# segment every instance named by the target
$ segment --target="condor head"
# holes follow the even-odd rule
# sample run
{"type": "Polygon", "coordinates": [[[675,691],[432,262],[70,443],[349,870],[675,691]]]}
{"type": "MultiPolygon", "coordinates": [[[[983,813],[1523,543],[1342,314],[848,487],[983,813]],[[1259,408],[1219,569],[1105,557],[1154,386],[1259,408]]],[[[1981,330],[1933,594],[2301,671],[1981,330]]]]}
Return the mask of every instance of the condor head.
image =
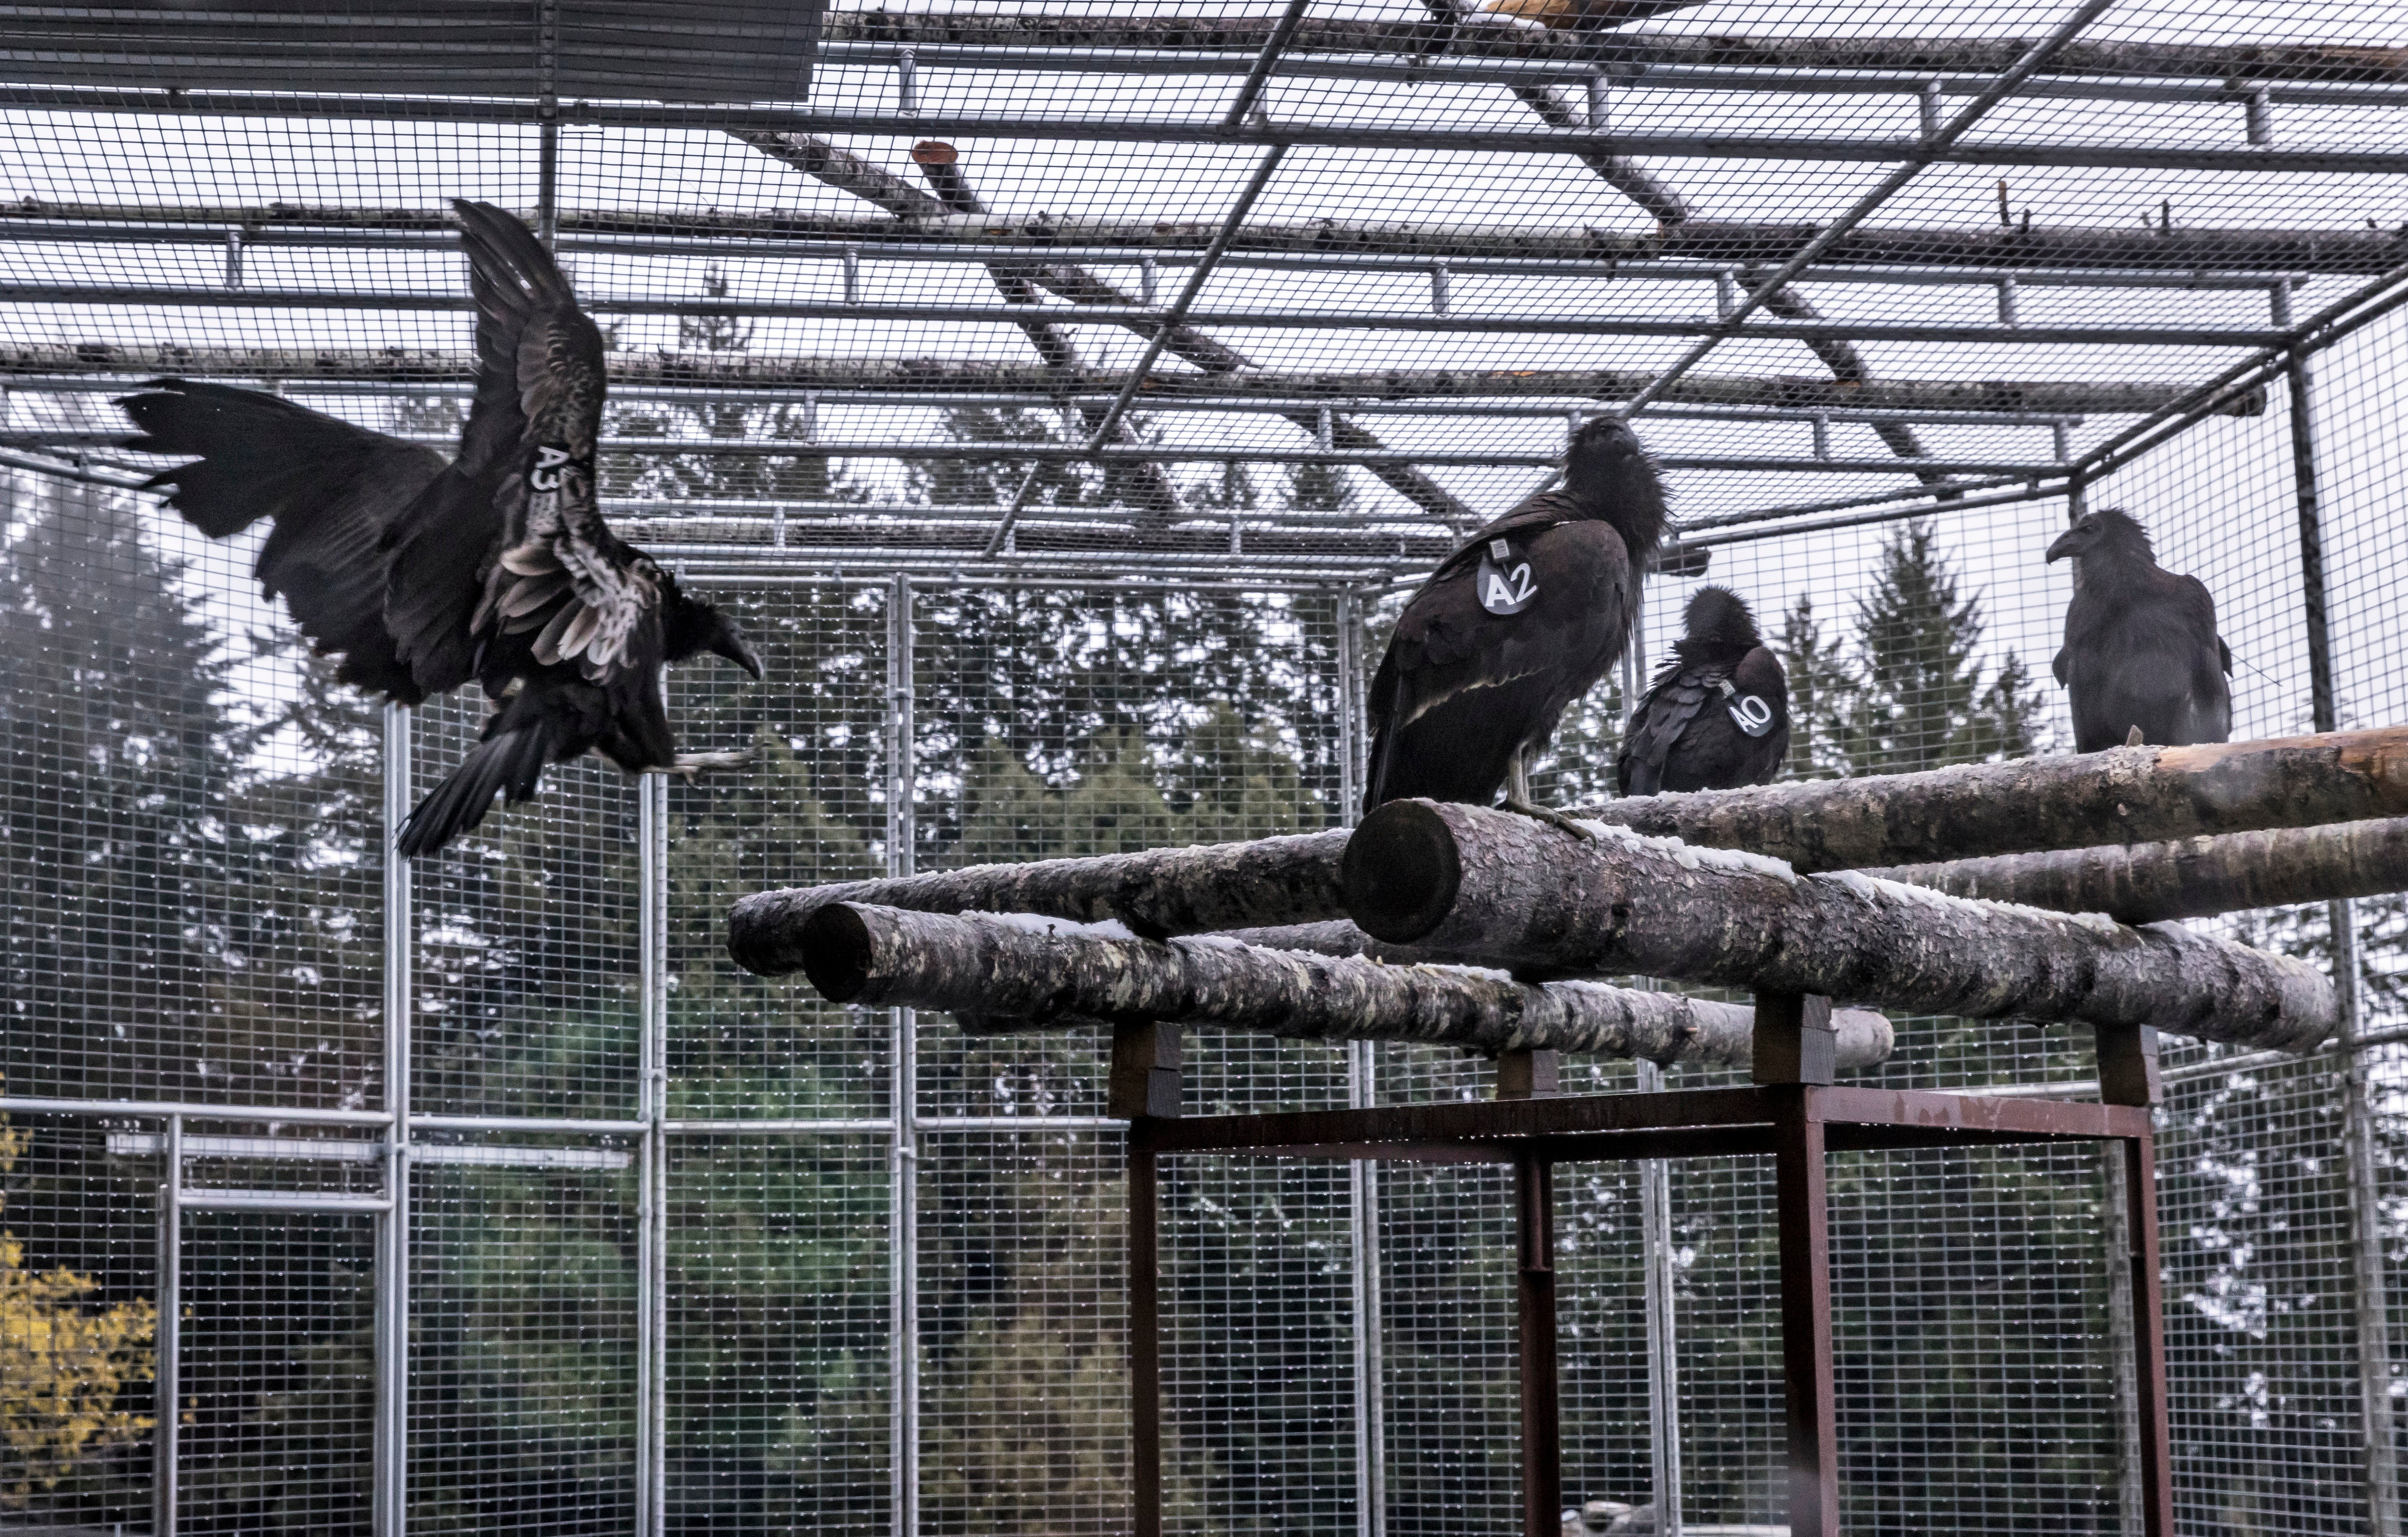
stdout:
{"type": "Polygon", "coordinates": [[[710,602],[684,594],[671,580],[663,613],[664,659],[675,664],[707,650],[738,664],[758,681],[764,677],[764,665],[735,620],[710,602]]]}

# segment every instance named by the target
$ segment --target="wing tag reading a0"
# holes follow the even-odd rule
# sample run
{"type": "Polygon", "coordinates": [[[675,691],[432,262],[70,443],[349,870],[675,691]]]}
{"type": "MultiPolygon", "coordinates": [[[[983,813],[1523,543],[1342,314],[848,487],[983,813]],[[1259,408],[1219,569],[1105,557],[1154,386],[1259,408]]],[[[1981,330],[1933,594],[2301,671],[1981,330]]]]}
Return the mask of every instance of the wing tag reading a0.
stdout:
{"type": "Polygon", "coordinates": [[[1527,559],[1517,560],[1509,541],[1498,537],[1489,540],[1479,562],[1475,577],[1476,591],[1483,609],[1495,616],[1509,617],[1522,612],[1534,601],[1539,590],[1527,559]]]}
{"type": "Polygon", "coordinates": [[[1775,722],[1774,713],[1770,705],[1758,695],[1738,695],[1728,681],[1721,684],[1728,713],[1739,729],[1751,738],[1761,738],[1770,733],[1775,722]]]}

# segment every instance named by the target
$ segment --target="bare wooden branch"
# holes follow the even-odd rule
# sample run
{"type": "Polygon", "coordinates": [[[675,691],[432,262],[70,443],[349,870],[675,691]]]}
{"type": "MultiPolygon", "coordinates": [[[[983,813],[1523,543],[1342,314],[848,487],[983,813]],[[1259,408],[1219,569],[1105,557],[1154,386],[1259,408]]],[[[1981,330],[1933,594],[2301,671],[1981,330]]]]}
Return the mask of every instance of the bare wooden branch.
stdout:
{"type": "MultiPolygon", "coordinates": [[[[745,352],[695,353],[615,351],[605,355],[612,385],[903,393],[1019,393],[1048,400],[1067,394],[1112,393],[1122,377],[1115,370],[1064,372],[1022,363],[973,359],[813,357],[745,352]]],[[[400,349],[281,349],[90,341],[0,344],[0,376],[183,376],[294,381],[466,384],[475,377],[475,358],[467,351],[400,349]]],[[[2017,411],[2046,415],[2145,414],[2175,402],[2184,386],[2055,381],[1883,381],[1856,386],[1819,377],[1687,376],[1664,399],[1678,404],[1838,409],[2017,411]]],[[[1371,372],[1155,374],[1140,398],[1257,400],[1300,398],[1377,401],[1559,398],[1607,400],[1627,398],[1645,385],[1648,374],[1608,370],[1391,370],[1371,372]]],[[[2262,414],[2265,397],[2259,392],[2237,401],[2229,415],[2262,414]]],[[[1351,451],[1367,447],[1348,439],[1337,445],[1351,451]]]]}
{"type": "Polygon", "coordinates": [[[1343,863],[1347,904],[1354,920],[1377,938],[1535,975],[1624,972],[1765,991],[1819,994],[1891,1008],[1958,1016],[2139,1026],[2258,1047],[2308,1050],[2332,1032],[2339,1018],[2330,982],[2307,963],[2162,925],[2132,930],[2102,918],[1976,902],[1853,874],[1800,876],[1775,860],[1643,837],[1609,827],[1592,843],[1524,817],[1475,807],[1408,800],[1380,807],[1356,830],[1343,863]]]}
{"type": "MultiPolygon", "coordinates": [[[[1038,252],[1082,247],[1181,253],[1203,250],[1218,231],[1216,221],[962,211],[850,151],[803,135],[746,131],[736,135],[796,168],[873,204],[891,218],[792,209],[750,213],[711,210],[565,210],[557,217],[563,236],[747,241],[814,240],[846,244],[978,247],[1038,252]]],[[[2008,272],[2087,271],[2380,274],[2408,256],[2408,237],[2398,229],[2057,227],[1871,225],[1850,231],[1820,262],[1823,266],[1903,266],[2008,272]]],[[[1681,220],[1643,228],[1370,221],[1333,217],[1251,222],[1234,237],[1231,254],[1344,255],[1436,261],[1687,262],[1739,267],[1783,263],[1821,233],[1814,223],[1681,220]]],[[[71,238],[78,228],[196,226],[212,238],[234,227],[258,237],[309,231],[416,233],[449,241],[455,227],[444,210],[281,204],[144,206],[26,202],[0,203],[0,229],[38,229],[71,238]]],[[[1042,285],[1079,305],[1131,304],[1129,294],[1076,264],[1061,263],[1035,275],[1042,285]]],[[[1173,349],[1208,371],[1250,366],[1245,357],[1198,331],[1176,330],[1173,349]]]]}
{"type": "Polygon", "coordinates": [[[813,914],[833,902],[943,914],[975,911],[1035,915],[1081,922],[1119,921],[1136,934],[1155,937],[1326,919],[1343,912],[1337,870],[1349,836],[1342,829],[1326,833],[1125,854],[973,867],[949,872],[767,891],[740,900],[730,914],[730,954],[745,969],[766,975],[786,975],[804,966],[803,930],[813,914]]]}
{"type": "MultiPolygon", "coordinates": [[[[1629,30],[1589,32],[1536,28],[1488,16],[1456,22],[1365,18],[1309,19],[1289,44],[1289,55],[1338,52],[1596,63],[1633,69],[1651,67],[1749,67],[1995,76],[2014,64],[2031,46],[2030,38],[1739,36],[1713,31],[1670,34],[1629,30]]],[[[1277,16],[1103,16],[1077,13],[919,11],[881,8],[830,12],[824,37],[833,42],[1251,53],[1267,43],[1277,16]]],[[[2258,82],[2310,81],[2358,84],[2408,82],[2408,49],[2384,45],[2172,44],[2079,38],[2048,59],[2042,76],[2100,76],[2258,82]]]]}
{"type": "Polygon", "coordinates": [[[1867,870],[1864,874],[1963,896],[2071,912],[2099,912],[2130,924],[2279,905],[2408,891],[2408,817],[2297,829],[2267,830],[2130,846],[2112,846],[1867,870]]]}
{"type": "Polygon", "coordinates": [[[2033,758],[1896,776],[1804,782],[1617,800],[1581,815],[1652,835],[1674,837],[1702,847],[1743,849],[1785,861],[1801,873],[1923,862],[2408,815],[2408,727],[2187,747],[2122,747],[2087,755],[2033,758]]]}
{"type": "MultiPolygon", "coordinates": [[[[1520,983],[1498,974],[1451,966],[1389,966],[1370,961],[1259,949],[1215,935],[1154,942],[1073,923],[991,914],[939,915],[853,903],[833,903],[817,907],[798,936],[804,968],[812,985],[833,1003],[940,1010],[971,1016],[982,1030],[1054,1028],[1093,1022],[1163,1022],[1255,1031],[1298,1039],[1402,1041],[1462,1046],[1481,1051],[1561,1050],[1680,1063],[1743,1064],[1749,1060],[1752,1010],[1673,993],[1637,990],[1587,982],[1520,983]]],[[[1838,1017],[1842,1065],[1866,1067],[1887,1058],[1894,1039],[1887,1020],[1877,1013],[1848,1011],[1838,1017]]]]}

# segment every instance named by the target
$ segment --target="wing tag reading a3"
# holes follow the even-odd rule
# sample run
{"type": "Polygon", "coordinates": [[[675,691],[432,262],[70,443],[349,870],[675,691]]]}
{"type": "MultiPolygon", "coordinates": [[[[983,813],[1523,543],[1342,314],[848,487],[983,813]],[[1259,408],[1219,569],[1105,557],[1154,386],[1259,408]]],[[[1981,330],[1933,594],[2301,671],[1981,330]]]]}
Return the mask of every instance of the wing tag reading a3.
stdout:
{"type": "Polygon", "coordinates": [[[1768,734],[1774,725],[1774,711],[1765,700],[1755,694],[1739,695],[1731,683],[1726,678],[1719,685],[1729,715],[1741,731],[1751,738],[1760,738],[1768,734]]]}
{"type": "Polygon", "coordinates": [[[549,445],[538,445],[537,448],[537,462],[529,477],[529,487],[538,491],[558,491],[562,483],[562,468],[571,463],[571,457],[566,449],[549,445]]]}
{"type": "Polygon", "coordinates": [[[1527,560],[1515,561],[1511,544],[1503,538],[1492,538],[1480,560],[1475,577],[1476,593],[1484,611],[1505,618],[1524,611],[1535,598],[1539,591],[1527,560]]]}

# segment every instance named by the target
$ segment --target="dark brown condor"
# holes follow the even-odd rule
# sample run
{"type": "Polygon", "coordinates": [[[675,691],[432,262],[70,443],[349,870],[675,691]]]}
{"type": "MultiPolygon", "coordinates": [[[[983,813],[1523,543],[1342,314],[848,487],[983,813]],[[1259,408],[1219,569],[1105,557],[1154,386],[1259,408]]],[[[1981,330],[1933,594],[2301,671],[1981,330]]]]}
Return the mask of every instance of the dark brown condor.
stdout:
{"type": "Polygon", "coordinates": [[[2078,753],[2125,745],[2181,746],[2229,741],[2231,724],[2230,652],[2218,634],[2214,598],[2197,577],[2173,574],[2157,566],[2146,529],[2119,509],[2106,509],[2085,516],[2047,548],[2045,561],[2074,560],[2075,591],[2067,612],[2065,641],[2054,662],[2055,676],[2068,690],[2078,753]]]}
{"type": "Polygon", "coordinates": [[[1612,417],[1586,422],[1571,439],[1562,490],[1538,492],[1487,525],[1436,570],[1401,614],[1368,699],[1373,732],[1365,810],[1408,796],[1485,805],[1503,785],[1507,808],[1581,831],[1565,817],[1530,801],[1526,760],[1544,749],[1565,710],[1607,674],[1627,648],[1636,589],[1665,529],[1667,505],[1655,466],[1627,424],[1612,417]]]}
{"type": "Polygon", "coordinates": [[[468,757],[413,810],[397,843],[406,857],[426,855],[481,820],[497,790],[512,804],[533,797],[546,766],[596,750],[631,773],[719,766],[727,755],[680,756],[662,702],[660,668],[710,650],[761,676],[761,663],[732,619],[681,591],[672,574],[611,534],[597,509],[594,458],[605,390],[601,338],[548,251],[516,218],[487,204],[455,201],[470,262],[479,371],[474,403],[455,460],[254,391],[168,378],[117,403],[144,433],[126,446],[148,452],[202,456],[151,477],[174,508],[209,536],[226,537],[265,518],[274,524],[254,566],[267,594],[281,598],[319,652],[341,656],[340,679],[408,705],[477,681],[498,705],[468,757]]]}
{"type": "Polygon", "coordinates": [[[1636,706],[1616,760],[1618,791],[1624,796],[1730,788],[1767,782],[1777,774],[1787,754],[1790,732],[1785,674],[1778,659],[1763,644],[1747,603],[1725,587],[1706,585],[1694,593],[1684,612],[1684,634],[1673,644],[1674,660],[1662,668],[1636,706]]]}

